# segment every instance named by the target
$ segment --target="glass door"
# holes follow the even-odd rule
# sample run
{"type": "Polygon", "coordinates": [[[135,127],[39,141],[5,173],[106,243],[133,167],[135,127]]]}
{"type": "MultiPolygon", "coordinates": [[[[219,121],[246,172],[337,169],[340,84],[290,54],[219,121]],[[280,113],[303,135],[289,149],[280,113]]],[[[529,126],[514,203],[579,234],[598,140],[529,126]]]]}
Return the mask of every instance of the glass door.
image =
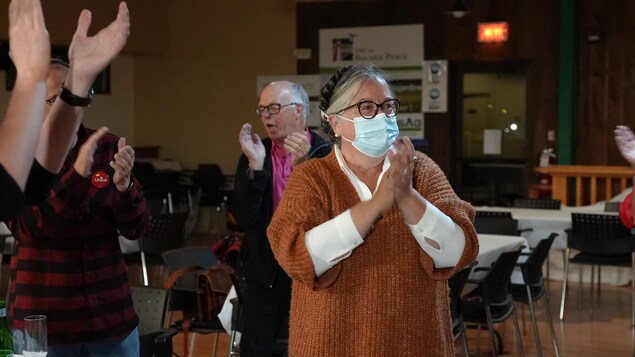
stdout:
{"type": "Polygon", "coordinates": [[[527,88],[525,69],[523,65],[507,64],[498,65],[486,64],[479,68],[462,68],[457,85],[459,95],[458,123],[461,147],[457,149],[460,177],[459,183],[461,196],[475,205],[493,205],[502,206],[511,205],[514,198],[524,196],[526,184],[526,141],[529,136],[526,104],[527,88]]]}

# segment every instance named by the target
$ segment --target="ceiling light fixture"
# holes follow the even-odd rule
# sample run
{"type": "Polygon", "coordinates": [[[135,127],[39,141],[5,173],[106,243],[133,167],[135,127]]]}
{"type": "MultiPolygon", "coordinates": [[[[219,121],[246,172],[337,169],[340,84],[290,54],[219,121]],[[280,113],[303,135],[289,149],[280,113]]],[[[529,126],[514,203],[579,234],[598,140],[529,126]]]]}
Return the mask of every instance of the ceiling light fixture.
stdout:
{"type": "Polygon", "coordinates": [[[446,12],[450,14],[455,18],[458,19],[465,17],[468,14],[470,13],[463,2],[463,0],[456,0],[454,4],[450,10],[446,12]]]}

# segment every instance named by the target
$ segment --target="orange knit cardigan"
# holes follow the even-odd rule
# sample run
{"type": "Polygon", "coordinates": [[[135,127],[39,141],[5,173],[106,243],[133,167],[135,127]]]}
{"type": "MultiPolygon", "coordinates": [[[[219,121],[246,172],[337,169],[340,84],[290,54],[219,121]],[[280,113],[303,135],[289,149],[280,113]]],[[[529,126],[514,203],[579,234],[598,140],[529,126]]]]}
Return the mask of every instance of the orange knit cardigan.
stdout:
{"type": "Polygon", "coordinates": [[[293,172],[268,230],[268,235],[275,257],[293,280],[289,338],[289,353],[291,357],[432,356],[454,356],[447,279],[474,260],[478,252],[477,236],[472,223],[474,212],[470,204],[458,198],[439,167],[426,155],[418,153],[414,163],[413,185],[422,196],[454,220],[465,232],[466,242],[463,255],[455,268],[436,269],[432,260],[416,242],[396,205],[377,222],[371,232],[364,238],[365,242],[354,250],[351,255],[317,278],[304,239],[305,232],[349,209],[360,201],[358,194],[340,167],[333,151],[327,157],[306,162],[293,172]]]}

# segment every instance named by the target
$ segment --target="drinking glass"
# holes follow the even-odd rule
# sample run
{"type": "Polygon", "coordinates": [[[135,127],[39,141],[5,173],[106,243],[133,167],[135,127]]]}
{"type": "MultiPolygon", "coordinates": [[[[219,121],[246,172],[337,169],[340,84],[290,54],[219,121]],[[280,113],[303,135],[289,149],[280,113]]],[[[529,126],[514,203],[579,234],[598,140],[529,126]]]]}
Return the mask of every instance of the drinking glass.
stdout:
{"type": "Polygon", "coordinates": [[[24,318],[24,338],[25,344],[23,353],[25,357],[45,357],[47,354],[47,324],[45,315],[31,315],[24,318]]]}

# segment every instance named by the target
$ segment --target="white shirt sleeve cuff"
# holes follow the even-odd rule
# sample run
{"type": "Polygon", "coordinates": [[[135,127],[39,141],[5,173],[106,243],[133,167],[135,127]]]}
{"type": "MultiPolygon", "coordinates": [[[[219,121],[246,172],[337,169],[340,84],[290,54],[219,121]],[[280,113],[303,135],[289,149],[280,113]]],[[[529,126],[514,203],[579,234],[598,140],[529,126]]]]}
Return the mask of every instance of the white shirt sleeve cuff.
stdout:
{"type": "Polygon", "coordinates": [[[437,268],[455,267],[462,255],[465,245],[465,235],[462,229],[448,216],[442,212],[428,201],[426,201],[426,210],[418,224],[408,225],[411,231],[418,243],[422,248],[433,260],[437,268]],[[438,249],[426,242],[426,238],[434,241],[438,243],[440,248],[438,249]]]}
{"type": "Polygon", "coordinates": [[[360,245],[364,242],[353,221],[350,209],[330,220],[321,224],[305,233],[305,242],[309,253],[313,261],[315,272],[318,277],[342,260],[348,257],[356,247],[360,245]]]}

